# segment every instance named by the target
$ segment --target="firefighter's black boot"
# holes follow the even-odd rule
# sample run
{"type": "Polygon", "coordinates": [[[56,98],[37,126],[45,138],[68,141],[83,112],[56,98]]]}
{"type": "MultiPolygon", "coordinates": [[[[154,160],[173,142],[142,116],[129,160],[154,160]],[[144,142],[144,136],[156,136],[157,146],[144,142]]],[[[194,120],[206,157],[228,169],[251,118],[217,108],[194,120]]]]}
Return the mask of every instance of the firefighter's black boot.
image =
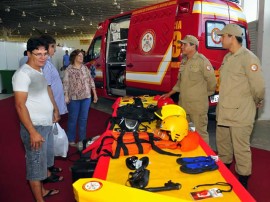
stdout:
{"type": "Polygon", "coordinates": [[[239,175],[238,181],[239,179],[239,181],[243,186],[244,187],[247,189],[248,185],[248,180],[250,176],[247,176],[239,175]]]}

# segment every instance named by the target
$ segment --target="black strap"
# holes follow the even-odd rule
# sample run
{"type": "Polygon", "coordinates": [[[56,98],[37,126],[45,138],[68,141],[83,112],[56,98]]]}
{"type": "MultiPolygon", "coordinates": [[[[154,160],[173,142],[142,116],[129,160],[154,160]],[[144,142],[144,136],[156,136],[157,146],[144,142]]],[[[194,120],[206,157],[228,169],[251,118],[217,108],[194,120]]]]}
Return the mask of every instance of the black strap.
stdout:
{"type": "MultiPolygon", "coordinates": [[[[144,139],[140,139],[139,133],[137,132],[133,132],[134,142],[132,143],[124,143],[123,139],[125,134],[125,131],[120,131],[120,133],[119,137],[115,140],[113,141],[117,141],[117,144],[115,150],[114,155],[111,154],[113,153],[105,149],[102,150],[102,151],[107,154],[102,154],[102,156],[109,156],[112,158],[119,158],[121,150],[123,150],[124,155],[129,155],[129,150],[128,152],[127,144],[136,144],[138,149],[138,154],[143,154],[144,152],[143,146],[142,143],[146,143],[150,144],[153,150],[160,154],[172,156],[176,156],[180,157],[181,155],[182,154],[177,154],[170,152],[165,151],[161,149],[157,146],[155,145],[155,141],[154,134],[152,133],[147,133],[149,137],[149,141],[144,139]]],[[[102,148],[104,145],[104,141],[108,138],[114,138],[112,137],[104,137],[102,140],[101,144],[98,149],[97,151],[98,155],[100,153],[102,148]]]]}
{"type": "Polygon", "coordinates": [[[178,157],[182,156],[181,154],[177,154],[170,152],[165,151],[161,149],[157,146],[155,145],[154,138],[154,134],[152,133],[148,133],[149,137],[149,141],[151,145],[153,150],[160,154],[162,154],[172,156],[178,156],[178,157]]]}
{"type": "Polygon", "coordinates": [[[146,140],[142,139],[140,139],[139,134],[137,132],[133,132],[134,142],[132,143],[124,143],[123,140],[125,133],[125,131],[121,131],[120,135],[119,136],[116,141],[117,141],[117,146],[115,152],[115,156],[114,154],[113,158],[119,158],[121,149],[123,150],[124,155],[129,155],[129,153],[128,149],[126,145],[129,144],[136,144],[138,149],[138,153],[143,155],[144,151],[142,143],[149,143],[150,145],[150,142],[146,140]]]}
{"type": "MultiPolygon", "coordinates": [[[[105,146],[105,142],[107,139],[111,139],[114,137],[109,136],[105,136],[101,141],[100,145],[99,146],[96,150],[97,158],[93,159],[90,157],[92,160],[97,160],[102,156],[112,156],[111,152],[110,152],[107,150],[102,148],[105,146]],[[101,152],[102,151],[105,153],[100,154],[101,152]]],[[[112,145],[112,143],[108,143],[107,145],[112,145]]],[[[96,148],[93,148],[89,151],[92,151],[96,148]]]]}
{"type": "Polygon", "coordinates": [[[113,130],[115,125],[117,122],[116,118],[117,119],[116,117],[111,117],[110,116],[109,121],[111,124],[109,128],[109,130],[113,130]]]}
{"type": "Polygon", "coordinates": [[[233,187],[230,183],[222,182],[216,182],[218,183],[208,184],[203,184],[195,186],[193,189],[197,189],[198,187],[207,186],[217,186],[215,185],[224,186],[229,186],[229,189],[227,190],[223,190],[219,189],[220,192],[231,192],[233,188],[233,187]]]}
{"type": "Polygon", "coordinates": [[[139,134],[137,132],[133,132],[134,139],[136,144],[137,145],[139,154],[143,154],[144,150],[143,149],[143,145],[142,147],[141,141],[139,137],[139,134]]]}
{"type": "Polygon", "coordinates": [[[121,131],[119,136],[116,141],[117,141],[117,147],[116,145],[115,156],[114,154],[113,158],[119,158],[121,149],[123,150],[124,154],[124,155],[128,155],[128,150],[124,142],[123,141],[123,137],[125,133],[124,131],[121,131]]]}
{"type": "MultiPolygon", "coordinates": [[[[101,143],[98,148],[96,152],[98,154],[102,151],[102,147],[106,144],[104,144],[105,140],[114,138],[110,136],[105,136],[101,141],[101,143]]],[[[111,142],[110,144],[112,144],[111,142]]]]}
{"type": "MultiPolygon", "coordinates": [[[[120,133],[117,139],[115,140],[113,137],[109,136],[110,137],[105,137],[103,138],[99,147],[97,150],[97,154],[98,154],[102,151],[105,153],[100,155],[101,156],[111,156],[109,157],[116,159],[114,158],[119,158],[121,150],[123,150],[124,155],[129,155],[129,152],[127,147],[123,140],[125,133],[125,131],[120,131],[120,133]],[[110,138],[113,138],[115,142],[116,140],[117,142],[117,144],[115,149],[114,156],[110,151],[106,149],[102,149],[102,148],[104,145],[105,140],[110,138]]],[[[138,150],[140,154],[143,154],[144,150],[143,149],[142,143],[150,143],[149,141],[145,140],[139,138],[139,134],[137,133],[133,133],[134,138],[135,142],[130,144],[136,144],[138,148],[138,150]]]]}
{"type": "MultiPolygon", "coordinates": [[[[115,149],[115,154],[113,155],[109,150],[105,149],[101,150],[106,154],[102,154],[102,156],[111,156],[109,157],[116,159],[114,158],[119,158],[121,149],[123,150],[124,154],[124,155],[128,155],[128,150],[126,146],[123,142],[123,137],[125,133],[125,131],[120,131],[120,133],[116,140],[112,137],[108,137],[111,138],[113,138],[115,142],[116,141],[117,141],[117,145],[115,149]]],[[[101,146],[99,148],[103,147],[102,146],[102,143],[101,146]]]]}

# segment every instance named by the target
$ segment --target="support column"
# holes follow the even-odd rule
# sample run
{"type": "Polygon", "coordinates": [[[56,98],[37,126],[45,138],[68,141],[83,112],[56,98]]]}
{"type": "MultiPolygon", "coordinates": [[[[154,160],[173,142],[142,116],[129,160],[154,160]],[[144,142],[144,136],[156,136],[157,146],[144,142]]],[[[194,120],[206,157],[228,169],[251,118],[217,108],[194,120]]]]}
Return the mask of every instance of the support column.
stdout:
{"type": "Polygon", "coordinates": [[[270,20],[270,1],[268,0],[259,0],[259,12],[258,29],[257,54],[260,59],[262,64],[262,68],[266,84],[266,91],[264,103],[264,107],[263,108],[259,110],[259,115],[258,119],[261,120],[270,120],[270,59],[269,55],[270,51],[270,20]]]}

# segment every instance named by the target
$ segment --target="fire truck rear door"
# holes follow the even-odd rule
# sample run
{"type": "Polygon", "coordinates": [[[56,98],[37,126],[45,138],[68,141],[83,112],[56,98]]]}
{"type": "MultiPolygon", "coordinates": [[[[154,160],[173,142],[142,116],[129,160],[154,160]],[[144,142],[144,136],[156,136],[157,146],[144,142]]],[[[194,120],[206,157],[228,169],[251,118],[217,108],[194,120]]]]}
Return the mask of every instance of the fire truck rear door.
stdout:
{"type": "Polygon", "coordinates": [[[128,92],[128,87],[139,88],[146,88],[150,90],[159,90],[164,83],[163,80],[168,69],[171,59],[171,50],[175,18],[177,5],[177,1],[171,1],[160,5],[159,7],[149,7],[133,12],[130,23],[127,52],[126,69],[126,80],[127,90],[128,92]]]}

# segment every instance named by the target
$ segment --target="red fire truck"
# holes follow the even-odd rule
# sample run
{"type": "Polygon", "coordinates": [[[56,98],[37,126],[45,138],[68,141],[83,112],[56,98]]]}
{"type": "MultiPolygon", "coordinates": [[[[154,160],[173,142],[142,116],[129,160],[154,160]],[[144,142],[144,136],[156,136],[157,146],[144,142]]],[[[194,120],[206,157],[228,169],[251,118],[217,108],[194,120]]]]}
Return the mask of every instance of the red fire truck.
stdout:
{"type": "MultiPolygon", "coordinates": [[[[196,36],[199,41],[199,47],[198,51],[206,56],[212,64],[217,73],[223,58],[227,52],[223,49],[220,41],[220,37],[215,34],[215,31],[220,30],[228,23],[237,23],[242,27],[244,35],[243,40],[243,46],[249,47],[249,41],[245,16],[238,4],[231,0],[172,0],[161,3],[114,16],[100,23],[90,46],[87,52],[87,65],[91,70],[94,76],[99,96],[112,97],[130,95],[140,95],[144,94],[153,95],[160,94],[170,91],[176,82],[180,64],[181,54],[180,44],[176,42],[188,34],[196,36]]],[[[210,105],[215,105],[218,100],[218,94],[209,97],[210,105]]]]}

